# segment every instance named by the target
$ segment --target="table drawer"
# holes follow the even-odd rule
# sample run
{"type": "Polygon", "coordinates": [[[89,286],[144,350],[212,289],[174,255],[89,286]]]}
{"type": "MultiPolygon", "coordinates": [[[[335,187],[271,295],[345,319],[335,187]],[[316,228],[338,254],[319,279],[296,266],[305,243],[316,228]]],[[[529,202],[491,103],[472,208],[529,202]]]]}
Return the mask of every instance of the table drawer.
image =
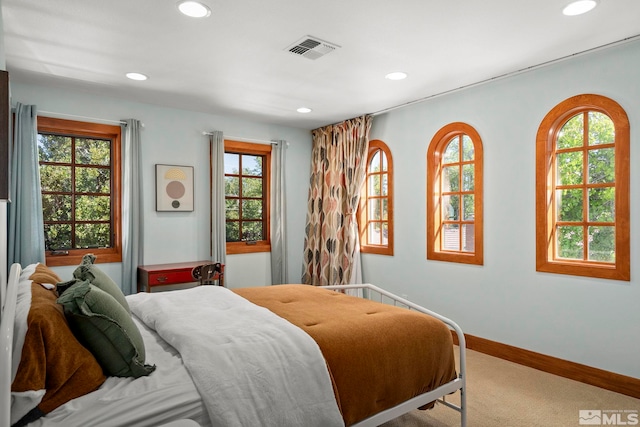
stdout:
{"type": "Polygon", "coordinates": [[[186,283],[196,281],[192,278],[191,269],[186,270],[176,270],[164,272],[150,272],[148,275],[148,286],[160,285],[173,284],[186,283]]]}

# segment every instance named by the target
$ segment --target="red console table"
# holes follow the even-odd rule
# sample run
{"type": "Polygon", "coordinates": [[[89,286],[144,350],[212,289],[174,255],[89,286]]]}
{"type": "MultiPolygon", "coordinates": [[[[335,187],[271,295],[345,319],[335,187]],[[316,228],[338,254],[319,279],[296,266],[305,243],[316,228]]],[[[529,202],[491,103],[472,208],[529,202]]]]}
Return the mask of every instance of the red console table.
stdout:
{"type": "MultiPolygon", "coordinates": [[[[196,282],[192,275],[192,271],[194,267],[205,264],[211,264],[210,260],[175,263],[148,265],[138,266],[138,292],[146,291],[150,292],[152,287],[158,286],[196,282]]],[[[224,286],[224,265],[222,265],[222,273],[216,273],[213,279],[218,281],[219,286],[224,286]]]]}

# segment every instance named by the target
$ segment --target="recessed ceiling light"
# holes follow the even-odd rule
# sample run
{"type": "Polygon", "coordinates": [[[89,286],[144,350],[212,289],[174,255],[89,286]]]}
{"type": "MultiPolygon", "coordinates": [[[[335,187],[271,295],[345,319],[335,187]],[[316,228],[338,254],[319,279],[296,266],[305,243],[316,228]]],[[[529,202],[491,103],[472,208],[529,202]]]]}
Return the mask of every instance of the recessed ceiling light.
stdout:
{"type": "Polygon", "coordinates": [[[211,12],[210,8],[204,4],[196,1],[180,1],[178,4],[178,8],[180,12],[187,16],[197,18],[201,18],[210,16],[211,12]]]}
{"type": "Polygon", "coordinates": [[[385,78],[391,80],[401,80],[406,78],[407,76],[407,74],[403,72],[393,72],[386,75],[385,78]]]}
{"type": "Polygon", "coordinates": [[[296,110],[296,111],[300,113],[307,114],[305,113],[309,113],[313,110],[307,107],[301,107],[296,110]]]}
{"type": "Polygon", "coordinates": [[[577,0],[579,1],[574,1],[566,6],[563,10],[563,14],[569,16],[573,16],[582,14],[588,12],[597,6],[597,0],[577,0]]]}
{"type": "Polygon", "coordinates": [[[149,77],[144,74],[135,72],[130,72],[126,74],[126,77],[133,80],[142,81],[149,79],[147,78],[149,77]]]}

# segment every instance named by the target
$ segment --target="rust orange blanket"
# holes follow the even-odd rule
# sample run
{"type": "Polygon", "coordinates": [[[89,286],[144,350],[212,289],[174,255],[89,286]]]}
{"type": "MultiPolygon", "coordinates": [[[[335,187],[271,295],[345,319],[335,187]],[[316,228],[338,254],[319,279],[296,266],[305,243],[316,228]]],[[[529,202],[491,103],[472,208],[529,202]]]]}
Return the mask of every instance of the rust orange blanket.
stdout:
{"type": "Polygon", "coordinates": [[[406,309],[363,299],[307,285],[279,285],[275,286],[234,289],[236,293],[256,304],[264,307],[301,328],[314,338],[323,353],[335,386],[336,397],[346,425],[351,425],[368,417],[435,388],[454,379],[456,375],[451,333],[444,323],[427,315],[406,309]]]}

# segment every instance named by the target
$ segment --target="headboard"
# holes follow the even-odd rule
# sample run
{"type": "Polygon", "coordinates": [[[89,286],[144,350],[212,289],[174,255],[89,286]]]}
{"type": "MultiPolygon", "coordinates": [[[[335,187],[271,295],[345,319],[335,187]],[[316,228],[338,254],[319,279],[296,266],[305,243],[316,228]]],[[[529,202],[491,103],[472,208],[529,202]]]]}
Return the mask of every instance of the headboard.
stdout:
{"type": "Polygon", "coordinates": [[[11,267],[6,288],[2,290],[2,294],[6,296],[4,299],[4,305],[1,310],[0,329],[0,427],[10,427],[10,421],[11,404],[12,360],[14,324],[16,311],[17,293],[18,281],[22,270],[20,264],[13,264],[11,267]]]}

